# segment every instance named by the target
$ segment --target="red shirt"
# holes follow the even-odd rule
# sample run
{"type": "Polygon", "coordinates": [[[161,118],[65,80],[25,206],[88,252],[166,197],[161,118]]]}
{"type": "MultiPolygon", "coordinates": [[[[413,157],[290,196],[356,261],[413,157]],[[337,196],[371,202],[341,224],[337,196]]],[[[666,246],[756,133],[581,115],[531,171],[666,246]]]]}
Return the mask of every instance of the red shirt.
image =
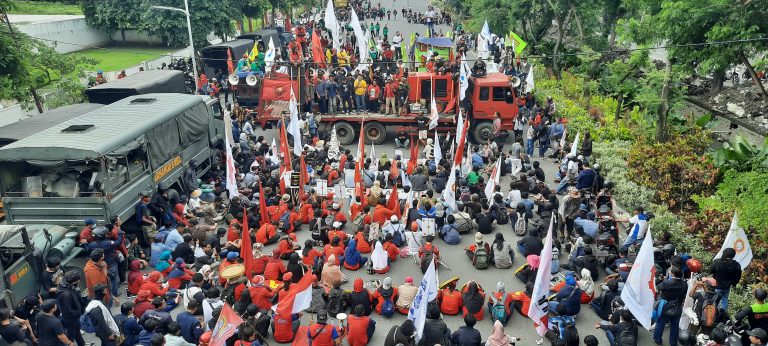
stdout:
{"type": "Polygon", "coordinates": [[[370,253],[372,250],[370,243],[365,238],[363,232],[357,232],[354,238],[357,242],[357,246],[356,247],[359,252],[364,253],[370,253]]]}
{"type": "Polygon", "coordinates": [[[454,315],[458,314],[463,305],[463,300],[461,294],[458,290],[453,290],[452,292],[447,288],[446,288],[439,292],[440,309],[442,313],[449,315],[454,315]]]}
{"type": "MultiPolygon", "coordinates": [[[[513,303],[513,299],[511,294],[507,292],[504,304],[505,308],[506,306],[506,310],[508,317],[511,313],[511,304],[513,303]]],[[[495,297],[496,301],[500,301],[503,297],[504,296],[504,292],[494,292],[491,297],[490,295],[488,301],[491,305],[494,305],[494,301],[493,297],[495,297]]]]}
{"type": "Polygon", "coordinates": [[[385,86],[384,95],[385,93],[385,98],[394,98],[395,96],[395,88],[393,84],[394,83],[387,83],[385,86]]]}
{"type": "Polygon", "coordinates": [[[364,316],[358,317],[359,316],[350,315],[347,321],[349,330],[347,335],[347,339],[349,346],[366,346],[369,342],[367,333],[370,322],[370,318],[368,316],[364,316]]]}
{"type": "MultiPolygon", "coordinates": [[[[385,300],[384,296],[382,296],[380,291],[378,288],[373,294],[373,295],[372,299],[377,300],[377,305],[376,303],[375,309],[376,313],[381,314],[383,304],[385,300]]],[[[397,287],[393,287],[392,290],[393,290],[392,295],[387,298],[392,302],[393,307],[395,305],[397,294],[398,296],[398,291],[397,287]]]]}
{"type": "Polygon", "coordinates": [[[286,255],[286,256],[291,253],[294,252],[293,245],[288,242],[288,240],[283,239],[285,240],[281,240],[278,244],[278,249],[281,255],[286,255]]]}
{"type": "Polygon", "coordinates": [[[266,265],[265,270],[263,275],[266,280],[281,280],[283,274],[287,272],[286,268],[281,259],[271,258],[266,265]]]}
{"type": "Polygon", "coordinates": [[[524,293],[526,292],[520,291],[516,292],[514,292],[510,294],[509,294],[511,298],[512,301],[518,301],[522,303],[521,310],[523,315],[526,317],[530,306],[531,298],[524,293]]]}
{"type": "Polygon", "coordinates": [[[335,255],[336,259],[336,265],[339,265],[340,258],[344,255],[345,250],[343,244],[343,243],[338,246],[334,247],[330,244],[326,244],[324,248],[324,252],[325,256],[326,259],[330,257],[330,255],[335,255]]]}
{"type": "Polygon", "coordinates": [[[251,262],[251,269],[253,274],[256,275],[262,275],[264,272],[267,264],[269,260],[269,257],[265,256],[259,256],[261,257],[254,258],[251,262]]]}
{"type": "Polygon", "coordinates": [[[389,242],[385,242],[383,245],[384,250],[388,253],[388,257],[390,261],[395,261],[399,255],[400,251],[393,243],[389,242]]]}
{"type": "Polygon", "coordinates": [[[268,242],[269,239],[273,238],[276,234],[277,230],[275,226],[268,223],[265,223],[257,230],[256,235],[256,241],[263,244],[268,242]]]}
{"type": "Polygon", "coordinates": [[[330,186],[334,186],[334,181],[339,178],[339,174],[337,170],[334,169],[329,172],[327,180],[327,185],[330,186]]]}
{"type": "Polygon", "coordinates": [[[308,224],[311,220],[311,219],[314,215],[314,211],[311,203],[306,203],[301,206],[299,214],[300,214],[299,218],[303,224],[308,224]]]}
{"type": "Polygon", "coordinates": [[[295,336],[292,329],[292,315],[287,315],[275,314],[273,317],[273,325],[274,327],[273,336],[276,342],[281,343],[288,343],[292,342],[295,336]]]}
{"type": "Polygon", "coordinates": [[[347,236],[347,234],[340,230],[331,230],[329,231],[328,232],[328,239],[332,241],[334,237],[339,237],[342,242],[346,240],[347,236]]]}
{"type": "Polygon", "coordinates": [[[249,288],[251,299],[253,304],[257,306],[262,310],[267,310],[271,309],[272,305],[271,301],[275,293],[266,287],[264,286],[260,286],[256,287],[251,287],[249,288]]]}
{"type": "Polygon", "coordinates": [[[327,324],[316,323],[308,327],[308,339],[312,339],[311,345],[316,346],[334,346],[334,334],[338,336],[338,332],[334,326],[327,324]]]}
{"type": "Polygon", "coordinates": [[[379,98],[381,94],[381,90],[379,86],[369,85],[366,91],[366,95],[368,95],[368,99],[371,100],[375,100],[379,98]]]}
{"type": "Polygon", "coordinates": [[[393,211],[380,204],[374,208],[373,214],[372,221],[377,223],[381,226],[395,214],[393,211]]]}
{"type": "Polygon", "coordinates": [[[303,263],[311,268],[314,264],[315,258],[320,257],[323,255],[318,251],[313,248],[313,249],[309,250],[308,254],[303,257],[302,260],[303,263]]]}

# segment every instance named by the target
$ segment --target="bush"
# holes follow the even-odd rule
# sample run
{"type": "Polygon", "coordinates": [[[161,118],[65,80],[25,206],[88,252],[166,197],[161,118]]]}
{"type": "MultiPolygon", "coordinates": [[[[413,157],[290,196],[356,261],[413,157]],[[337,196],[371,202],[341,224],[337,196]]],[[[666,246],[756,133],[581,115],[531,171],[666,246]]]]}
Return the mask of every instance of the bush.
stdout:
{"type": "Polygon", "coordinates": [[[628,179],[627,176],[627,163],[626,158],[632,145],[629,141],[610,141],[608,142],[595,142],[593,145],[593,155],[596,161],[601,167],[601,174],[608,180],[614,182],[613,196],[617,203],[625,209],[631,209],[640,206],[647,208],[653,200],[655,192],[628,179]]]}
{"type": "Polygon", "coordinates": [[[627,164],[629,171],[627,175],[632,181],[656,191],[656,200],[673,208],[679,207],[681,211],[690,207],[692,195],[708,195],[712,193],[717,182],[718,170],[709,157],[703,154],[711,142],[708,132],[697,129],[685,134],[679,134],[667,142],[662,143],[639,141],[635,142],[628,155],[627,164]]]}
{"type": "Polygon", "coordinates": [[[707,197],[699,196],[693,197],[701,210],[714,210],[729,211],[734,210],[739,213],[740,225],[746,229],[751,227],[760,230],[759,237],[768,242],[768,218],[764,217],[768,214],[768,172],[762,171],[738,172],[734,170],[728,170],[725,174],[721,183],[717,185],[717,191],[712,195],[707,197]]]}

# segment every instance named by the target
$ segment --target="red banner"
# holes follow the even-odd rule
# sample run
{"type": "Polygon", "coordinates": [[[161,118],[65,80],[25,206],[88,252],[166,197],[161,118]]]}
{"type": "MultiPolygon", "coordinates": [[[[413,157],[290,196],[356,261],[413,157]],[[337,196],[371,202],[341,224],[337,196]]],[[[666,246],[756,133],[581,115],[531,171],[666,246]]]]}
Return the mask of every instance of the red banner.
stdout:
{"type": "Polygon", "coordinates": [[[226,344],[226,340],[234,334],[238,326],[243,323],[243,320],[226,302],[223,306],[219,317],[212,332],[210,341],[208,345],[211,346],[223,346],[226,344]]]}

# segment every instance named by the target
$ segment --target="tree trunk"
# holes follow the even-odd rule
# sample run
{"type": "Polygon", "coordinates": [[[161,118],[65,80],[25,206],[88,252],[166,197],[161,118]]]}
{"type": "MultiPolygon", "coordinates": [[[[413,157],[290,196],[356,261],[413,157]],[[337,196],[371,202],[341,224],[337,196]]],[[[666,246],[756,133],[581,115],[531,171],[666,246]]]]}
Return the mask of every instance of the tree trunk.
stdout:
{"type": "Polygon", "coordinates": [[[253,31],[253,26],[251,18],[247,18],[248,24],[249,32],[253,32],[254,30],[253,31]]]}
{"type": "Polygon", "coordinates": [[[672,60],[669,60],[666,65],[665,70],[665,77],[663,87],[661,93],[661,102],[658,108],[657,113],[658,119],[656,129],[656,140],[659,142],[664,142],[667,138],[667,118],[669,110],[670,87],[672,66],[672,60]]]}
{"type": "Polygon", "coordinates": [[[577,12],[576,8],[574,4],[571,4],[570,10],[573,15],[574,15],[574,19],[576,24],[580,42],[581,41],[583,41],[585,35],[584,33],[584,29],[580,18],[577,12]]]}
{"type": "Polygon", "coordinates": [[[622,92],[619,92],[618,96],[617,97],[617,105],[614,116],[614,123],[617,124],[620,118],[621,112],[623,105],[623,101],[624,101],[622,92]]]}
{"type": "Polygon", "coordinates": [[[42,114],[44,113],[43,102],[38,93],[36,89],[32,88],[30,88],[30,92],[33,98],[36,107],[39,113],[42,114]]]}
{"type": "Polygon", "coordinates": [[[722,89],[725,78],[725,70],[723,69],[717,69],[713,71],[713,75],[712,82],[710,88],[710,94],[714,94],[713,95],[717,93],[722,89]]]}
{"type": "Polygon", "coordinates": [[[751,64],[743,51],[740,52],[740,57],[750,74],[753,82],[758,88],[761,95],[763,99],[768,99],[768,95],[761,81],[758,77],[754,68],[751,64]]]}
{"type": "Polygon", "coordinates": [[[554,49],[552,59],[552,66],[553,72],[557,80],[561,80],[561,76],[559,62],[559,53],[565,33],[565,32],[562,26],[562,22],[558,21],[558,34],[556,43],[554,49]]]}

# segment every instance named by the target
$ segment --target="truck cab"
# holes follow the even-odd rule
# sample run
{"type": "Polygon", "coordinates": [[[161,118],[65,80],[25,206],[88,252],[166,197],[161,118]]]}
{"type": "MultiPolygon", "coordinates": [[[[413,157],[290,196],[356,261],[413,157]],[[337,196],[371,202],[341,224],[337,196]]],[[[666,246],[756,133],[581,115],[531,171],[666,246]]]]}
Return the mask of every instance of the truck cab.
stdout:
{"type": "Polygon", "coordinates": [[[468,91],[471,104],[470,120],[472,127],[472,134],[476,142],[485,142],[492,137],[494,115],[497,111],[500,115],[503,130],[512,130],[514,126],[514,121],[518,114],[517,98],[513,90],[510,85],[508,77],[501,73],[490,73],[483,77],[471,77],[468,91]]]}

